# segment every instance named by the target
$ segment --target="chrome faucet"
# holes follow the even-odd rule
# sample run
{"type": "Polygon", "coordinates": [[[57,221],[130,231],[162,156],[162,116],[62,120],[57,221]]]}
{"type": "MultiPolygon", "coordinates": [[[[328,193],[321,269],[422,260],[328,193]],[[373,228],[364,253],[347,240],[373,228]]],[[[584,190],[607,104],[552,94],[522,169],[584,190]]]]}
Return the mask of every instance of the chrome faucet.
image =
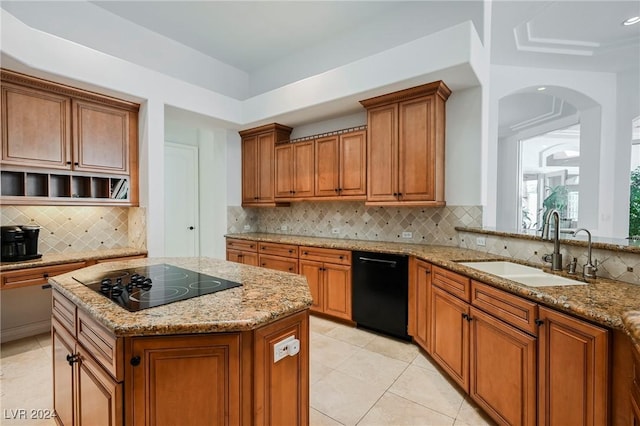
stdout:
{"type": "Polygon", "coordinates": [[[583,278],[596,278],[596,271],[598,270],[597,265],[597,259],[595,262],[595,266],[592,262],[592,240],[590,231],[585,228],[581,228],[574,231],[573,234],[575,236],[581,231],[586,231],[588,238],[588,256],[587,263],[583,267],[583,278]]]}
{"type": "Polygon", "coordinates": [[[559,212],[555,209],[550,209],[545,215],[542,230],[542,240],[549,240],[550,219],[553,217],[555,222],[554,237],[553,239],[554,243],[554,250],[552,254],[547,254],[542,257],[542,261],[551,263],[551,269],[554,271],[563,271],[562,256],[560,252],[559,230],[560,226],[560,217],[559,212]]]}

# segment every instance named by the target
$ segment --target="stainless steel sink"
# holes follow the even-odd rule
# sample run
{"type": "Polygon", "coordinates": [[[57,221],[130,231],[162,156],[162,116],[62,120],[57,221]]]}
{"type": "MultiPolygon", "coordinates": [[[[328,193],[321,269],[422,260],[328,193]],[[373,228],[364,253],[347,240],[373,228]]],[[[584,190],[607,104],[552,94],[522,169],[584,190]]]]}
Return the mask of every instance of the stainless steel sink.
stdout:
{"type": "Polygon", "coordinates": [[[487,273],[532,287],[558,286],[581,285],[586,285],[586,282],[566,278],[558,275],[547,273],[540,269],[507,261],[482,261],[480,262],[460,262],[459,264],[465,266],[487,273]]]}

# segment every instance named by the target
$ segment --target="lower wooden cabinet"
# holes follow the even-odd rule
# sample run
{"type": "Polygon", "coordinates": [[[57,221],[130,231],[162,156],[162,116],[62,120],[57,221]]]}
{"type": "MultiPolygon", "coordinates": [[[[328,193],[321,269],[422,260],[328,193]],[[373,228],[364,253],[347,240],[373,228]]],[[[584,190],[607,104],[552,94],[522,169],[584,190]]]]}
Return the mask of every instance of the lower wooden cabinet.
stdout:
{"type": "Polygon", "coordinates": [[[309,322],[308,311],[299,312],[254,330],[238,332],[206,334],[127,337],[116,338],[92,320],[85,312],[54,290],[54,297],[60,309],[54,311],[52,331],[53,371],[53,400],[57,423],[64,426],[81,425],[99,426],[142,425],[304,425],[309,424],[309,322]],[[298,338],[301,351],[275,362],[274,345],[290,337],[298,338]]]}
{"type": "Polygon", "coordinates": [[[632,426],[640,426],[640,349],[637,345],[632,348],[633,370],[633,378],[630,391],[630,398],[632,411],[631,415],[632,419],[632,426]]]}
{"type": "Polygon", "coordinates": [[[470,373],[469,396],[501,425],[536,425],[537,382],[536,375],[537,345],[535,337],[525,333],[471,306],[470,311],[470,373]]]}
{"type": "Polygon", "coordinates": [[[253,266],[258,266],[258,261],[257,244],[255,241],[243,240],[227,238],[226,243],[227,250],[226,251],[226,260],[253,266]]]}
{"type": "Polygon", "coordinates": [[[45,266],[32,268],[27,268],[3,272],[1,275],[1,289],[5,290],[22,287],[40,285],[44,285],[48,283],[48,278],[52,276],[63,274],[86,266],[86,262],[75,262],[58,265],[45,266]]]}
{"type": "Polygon", "coordinates": [[[313,300],[312,311],[347,320],[352,320],[352,309],[351,260],[351,251],[304,247],[301,251],[301,258],[299,262],[300,273],[306,277],[313,300]]]}
{"type": "Polygon", "coordinates": [[[429,330],[431,305],[430,307],[431,293],[431,264],[414,258],[410,258],[409,271],[409,322],[408,327],[409,333],[420,347],[429,353],[431,352],[429,330]]]}
{"type": "Polygon", "coordinates": [[[131,339],[130,358],[125,360],[129,371],[127,383],[128,400],[127,411],[127,424],[136,425],[189,425],[193,424],[228,425],[240,424],[241,416],[240,333],[215,335],[139,337],[131,339]]]}
{"type": "Polygon", "coordinates": [[[609,353],[608,331],[604,329],[548,308],[539,307],[541,325],[539,336],[539,393],[538,400],[540,425],[563,425],[567,424],[594,425],[608,425],[609,353]]]}
{"type": "Polygon", "coordinates": [[[94,425],[117,426],[123,424],[123,401],[122,384],[115,381],[94,359],[90,353],[80,346],[71,334],[54,318],[52,322],[53,372],[53,401],[58,423],[62,425],[94,425]]]}
{"type": "Polygon", "coordinates": [[[298,246],[294,245],[278,243],[268,243],[262,242],[258,244],[258,258],[259,266],[266,268],[285,272],[298,273],[298,246]]]}
{"type": "Polygon", "coordinates": [[[469,309],[468,303],[458,299],[437,286],[433,286],[431,294],[431,355],[434,359],[465,392],[469,391],[469,309]]]}

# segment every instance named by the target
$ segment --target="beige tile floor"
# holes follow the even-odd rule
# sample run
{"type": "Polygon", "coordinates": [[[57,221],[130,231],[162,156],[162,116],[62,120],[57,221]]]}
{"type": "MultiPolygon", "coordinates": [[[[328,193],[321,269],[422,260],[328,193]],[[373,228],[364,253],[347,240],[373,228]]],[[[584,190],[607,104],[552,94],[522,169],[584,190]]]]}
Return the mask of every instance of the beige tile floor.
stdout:
{"type": "MultiPolygon", "coordinates": [[[[414,345],[316,317],[311,317],[310,402],[310,425],[317,425],[431,425],[435,426],[488,425],[494,424],[480,413],[479,409],[414,345]]],[[[0,369],[0,425],[54,425],[55,421],[35,419],[33,415],[51,410],[51,341],[48,333],[3,344],[1,348],[0,369]],[[26,410],[26,419],[13,418],[20,414],[20,409],[26,410]]]]}

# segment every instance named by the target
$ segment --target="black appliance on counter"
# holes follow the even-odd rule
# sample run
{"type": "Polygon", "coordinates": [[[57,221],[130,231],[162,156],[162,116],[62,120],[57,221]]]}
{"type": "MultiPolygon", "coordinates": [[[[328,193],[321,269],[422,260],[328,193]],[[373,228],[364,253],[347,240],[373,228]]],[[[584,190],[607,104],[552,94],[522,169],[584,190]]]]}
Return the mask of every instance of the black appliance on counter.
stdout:
{"type": "Polygon", "coordinates": [[[109,298],[118,305],[131,312],[138,311],[171,303],[240,286],[242,284],[174,266],[169,264],[158,264],[132,268],[103,272],[87,277],[84,271],[81,278],[73,277],[77,281],[95,291],[109,298]]]}
{"type": "Polygon", "coordinates": [[[38,253],[38,239],[40,227],[36,225],[24,225],[20,226],[2,226],[0,232],[0,244],[1,250],[0,261],[5,262],[13,262],[37,259],[43,256],[38,253]]]}
{"type": "Polygon", "coordinates": [[[358,251],[353,251],[352,292],[352,317],[359,327],[367,328],[387,334],[405,340],[410,340],[407,330],[408,322],[408,257],[403,255],[397,255],[358,251]]]}

